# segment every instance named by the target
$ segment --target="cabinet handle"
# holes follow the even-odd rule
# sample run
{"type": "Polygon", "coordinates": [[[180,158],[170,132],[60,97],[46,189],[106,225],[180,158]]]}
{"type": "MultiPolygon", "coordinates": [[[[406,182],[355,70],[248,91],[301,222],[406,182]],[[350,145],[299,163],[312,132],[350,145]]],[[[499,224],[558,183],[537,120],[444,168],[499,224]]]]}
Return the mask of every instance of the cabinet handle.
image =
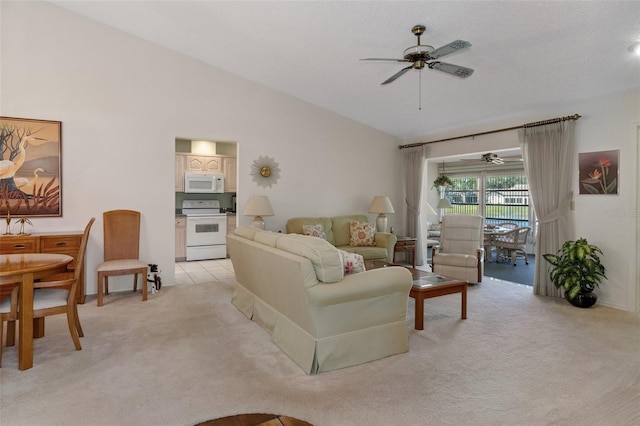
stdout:
{"type": "Polygon", "coordinates": [[[56,245],[58,247],[62,247],[66,246],[66,242],[57,242],[56,245]]]}
{"type": "Polygon", "coordinates": [[[17,244],[13,246],[15,247],[13,248],[18,249],[24,249],[27,247],[23,244],[17,244]]]}

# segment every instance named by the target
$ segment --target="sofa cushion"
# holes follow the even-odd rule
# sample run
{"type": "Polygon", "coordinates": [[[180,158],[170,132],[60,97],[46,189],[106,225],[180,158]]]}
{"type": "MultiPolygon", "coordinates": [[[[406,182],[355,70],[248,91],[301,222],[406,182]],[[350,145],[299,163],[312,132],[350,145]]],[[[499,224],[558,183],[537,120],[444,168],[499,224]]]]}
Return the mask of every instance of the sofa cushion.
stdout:
{"type": "Polygon", "coordinates": [[[318,223],[319,224],[309,225],[304,225],[302,226],[303,232],[304,235],[316,237],[321,238],[326,240],[327,238],[325,231],[324,233],[324,228],[322,224],[318,223]]]}
{"type": "Polygon", "coordinates": [[[318,280],[325,283],[332,283],[342,281],[344,273],[341,256],[336,248],[327,241],[322,239],[296,234],[286,234],[277,239],[276,248],[304,257],[310,260],[312,264],[318,280]]]}
{"type": "Polygon", "coordinates": [[[435,259],[433,262],[441,265],[452,266],[460,267],[473,268],[477,267],[478,262],[478,258],[476,256],[464,254],[440,253],[441,254],[436,254],[435,259]]]}
{"type": "Polygon", "coordinates": [[[238,235],[244,238],[251,240],[253,240],[256,232],[257,228],[249,226],[241,226],[243,227],[238,227],[234,230],[234,234],[238,235]]]}
{"type": "Polygon", "coordinates": [[[337,247],[349,245],[351,237],[350,224],[351,221],[363,222],[367,222],[368,220],[367,216],[354,214],[355,215],[344,215],[331,218],[333,235],[333,241],[329,240],[331,242],[337,247]]]}
{"type": "Polygon", "coordinates": [[[257,230],[254,236],[254,241],[263,244],[267,245],[271,247],[276,247],[278,238],[282,236],[282,234],[269,231],[257,230]]]}
{"type": "Polygon", "coordinates": [[[358,247],[361,246],[375,246],[375,228],[371,223],[364,222],[350,221],[350,240],[349,245],[358,247]]]}
{"type": "Polygon", "coordinates": [[[346,246],[342,246],[337,248],[345,251],[358,254],[362,256],[367,260],[373,260],[377,259],[382,260],[386,259],[387,255],[387,250],[385,247],[369,246],[363,247],[346,246]]]}
{"type": "Polygon", "coordinates": [[[289,234],[303,234],[303,225],[309,225],[322,224],[324,232],[325,232],[327,241],[336,246],[332,226],[332,219],[325,217],[301,217],[299,218],[293,218],[288,220],[286,226],[286,232],[289,234]]]}
{"type": "Polygon", "coordinates": [[[344,271],[344,275],[349,275],[355,273],[364,272],[365,270],[364,260],[363,256],[356,253],[349,252],[339,249],[338,251],[341,255],[344,271]]]}

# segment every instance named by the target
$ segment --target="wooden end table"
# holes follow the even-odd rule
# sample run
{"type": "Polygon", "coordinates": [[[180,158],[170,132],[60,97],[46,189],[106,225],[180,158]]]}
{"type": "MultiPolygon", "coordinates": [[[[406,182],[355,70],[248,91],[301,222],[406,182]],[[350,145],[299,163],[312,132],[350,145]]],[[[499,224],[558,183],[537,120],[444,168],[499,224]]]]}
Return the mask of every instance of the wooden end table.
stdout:
{"type": "MultiPolygon", "coordinates": [[[[394,252],[392,261],[395,265],[396,261],[396,253],[402,252],[411,253],[412,265],[414,269],[416,265],[416,251],[417,239],[412,237],[404,237],[398,236],[397,241],[394,247],[394,252]]],[[[408,258],[407,261],[408,264],[408,258]]]]}

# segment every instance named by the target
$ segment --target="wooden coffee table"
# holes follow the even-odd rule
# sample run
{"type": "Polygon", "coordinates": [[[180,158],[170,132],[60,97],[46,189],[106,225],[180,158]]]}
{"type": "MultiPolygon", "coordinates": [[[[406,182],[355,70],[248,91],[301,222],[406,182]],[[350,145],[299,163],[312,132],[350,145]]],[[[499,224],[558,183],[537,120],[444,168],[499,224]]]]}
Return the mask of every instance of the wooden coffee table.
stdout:
{"type": "Polygon", "coordinates": [[[461,319],[466,319],[467,301],[467,282],[447,277],[430,272],[420,270],[413,268],[382,261],[368,261],[364,263],[367,270],[379,268],[383,267],[396,266],[404,267],[412,273],[413,283],[409,296],[415,299],[415,329],[420,330],[424,330],[424,300],[430,298],[457,293],[461,293],[461,319]]]}

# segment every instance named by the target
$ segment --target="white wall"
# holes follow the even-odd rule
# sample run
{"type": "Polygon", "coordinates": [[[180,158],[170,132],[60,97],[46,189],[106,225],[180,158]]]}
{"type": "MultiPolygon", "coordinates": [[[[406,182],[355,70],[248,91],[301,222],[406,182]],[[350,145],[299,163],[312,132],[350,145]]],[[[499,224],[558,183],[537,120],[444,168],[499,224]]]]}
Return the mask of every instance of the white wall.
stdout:
{"type": "MultiPolygon", "coordinates": [[[[373,195],[390,195],[397,213],[390,216],[390,224],[401,232],[404,226],[400,141],[394,137],[272,90],[45,3],[33,2],[1,2],[0,6],[2,46],[0,115],[62,121],[62,159],[63,217],[33,220],[33,232],[81,230],[92,215],[96,217],[87,252],[87,294],[96,294],[96,265],[102,261],[102,211],[120,208],[139,210],[142,214],[141,257],[159,264],[163,272],[163,283],[174,284],[174,141],[176,137],[237,141],[239,178],[238,208],[241,212],[251,194],[268,194],[277,216],[266,218],[268,230],[283,230],[288,218],[298,216],[367,213],[373,195]],[[253,160],[265,154],[279,162],[282,177],[274,187],[263,189],[252,182],[249,173],[253,160]]],[[[129,288],[128,280],[115,282],[115,289],[129,288]]],[[[239,216],[240,224],[249,224],[252,219],[239,216]]]]}
{"type": "MultiPolygon", "coordinates": [[[[597,291],[600,304],[632,311],[639,310],[640,286],[638,279],[638,240],[636,236],[639,225],[638,204],[638,163],[639,158],[637,128],[640,124],[640,93],[636,92],[563,105],[548,109],[523,113],[518,116],[478,124],[461,129],[425,136],[413,142],[433,140],[518,125],[578,113],[583,117],[576,122],[575,131],[576,150],[574,164],[574,187],[576,237],[584,237],[591,243],[599,246],[604,252],[603,262],[607,270],[608,279],[597,291]],[[578,170],[578,153],[620,149],[620,195],[579,195],[578,170]]],[[[475,138],[432,144],[428,148],[428,157],[439,158],[470,152],[485,153],[519,146],[517,131],[510,131],[475,138]]],[[[429,188],[437,175],[436,165],[432,162],[425,179],[425,187],[428,201],[438,200],[435,191],[429,188]]]]}
{"type": "MultiPolygon", "coordinates": [[[[396,138],[295,99],[45,3],[31,2],[1,2],[0,115],[63,121],[63,217],[34,220],[34,232],[81,230],[92,215],[96,217],[87,254],[87,294],[95,293],[95,267],[102,259],[102,211],[126,207],[143,212],[141,257],[160,264],[166,284],[172,284],[174,237],[174,137],[237,141],[239,149],[239,211],[252,194],[268,194],[277,215],[266,219],[268,229],[282,230],[288,217],[366,212],[373,195],[390,195],[397,213],[390,216],[390,224],[402,233],[405,213],[402,185],[402,161],[396,138]],[[282,177],[276,186],[265,189],[257,187],[248,174],[253,159],[267,154],[279,162],[282,177]]],[[[576,113],[583,115],[575,127],[578,152],[617,149],[621,151],[620,196],[576,196],[576,233],[604,249],[609,279],[599,291],[600,303],[629,310],[638,309],[636,232],[637,228],[637,174],[638,155],[634,124],[640,123],[640,94],[635,93],[534,111],[526,111],[424,136],[421,141],[478,132],[576,113]]],[[[429,146],[430,157],[440,157],[465,152],[487,152],[518,145],[515,132],[429,146]]],[[[248,224],[251,219],[239,216],[241,224],[248,224]]],[[[577,193],[577,154],[574,188],[577,193]]]]}

